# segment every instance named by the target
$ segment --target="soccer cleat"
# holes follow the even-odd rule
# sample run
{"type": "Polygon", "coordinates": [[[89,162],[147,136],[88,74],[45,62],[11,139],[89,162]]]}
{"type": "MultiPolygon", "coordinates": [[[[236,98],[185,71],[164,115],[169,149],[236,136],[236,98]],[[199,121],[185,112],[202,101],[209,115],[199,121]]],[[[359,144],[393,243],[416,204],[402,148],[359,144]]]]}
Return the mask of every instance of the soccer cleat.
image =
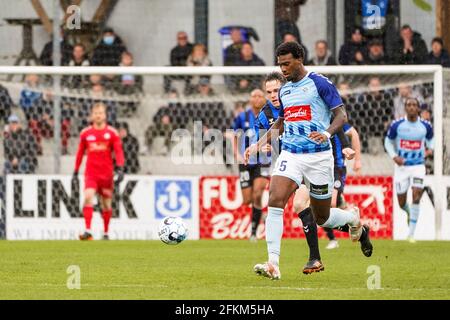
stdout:
{"type": "Polygon", "coordinates": [[[354,221],[350,224],[349,225],[349,231],[350,237],[353,242],[355,242],[359,240],[362,234],[362,226],[360,220],[360,215],[359,208],[355,206],[351,209],[350,210],[354,212],[355,218],[354,216],[354,221]]]}
{"type": "Polygon", "coordinates": [[[280,280],[281,278],[281,274],[278,266],[269,262],[265,262],[267,263],[260,264],[256,264],[254,267],[254,272],[258,275],[260,275],[268,278],[274,280],[280,280]]]}
{"type": "Polygon", "coordinates": [[[89,241],[93,240],[93,238],[92,234],[91,234],[88,232],[84,232],[83,234],[79,236],[79,239],[83,241],[89,241]]]}
{"type": "Polygon", "coordinates": [[[103,236],[103,240],[109,240],[109,236],[106,234],[104,235],[103,236]]]}
{"type": "Polygon", "coordinates": [[[364,229],[360,238],[359,241],[361,245],[361,251],[363,252],[364,256],[369,257],[372,255],[373,250],[373,246],[370,240],[369,234],[370,230],[369,226],[365,225],[362,228],[364,229]]]}
{"type": "Polygon", "coordinates": [[[339,248],[339,244],[337,240],[330,240],[330,241],[326,247],[326,249],[335,249],[339,248]]]}
{"type": "Polygon", "coordinates": [[[407,239],[409,243],[413,243],[411,244],[416,243],[416,240],[412,237],[408,237],[408,239],[407,239]]]}
{"type": "Polygon", "coordinates": [[[307,262],[307,263],[304,267],[302,272],[304,273],[302,274],[310,274],[312,273],[324,271],[324,266],[320,260],[315,259],[307,262]]]}

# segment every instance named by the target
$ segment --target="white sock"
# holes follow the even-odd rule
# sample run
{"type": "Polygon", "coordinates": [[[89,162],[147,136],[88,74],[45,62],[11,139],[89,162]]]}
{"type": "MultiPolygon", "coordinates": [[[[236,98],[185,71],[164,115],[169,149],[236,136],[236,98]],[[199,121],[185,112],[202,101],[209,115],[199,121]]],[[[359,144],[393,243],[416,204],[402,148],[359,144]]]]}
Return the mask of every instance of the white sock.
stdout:
{"type": "Polygon", "coordinates": [[[355,215],[355,214],[349,211],[344,210],[337,208],[330,208],[330,212],[328,220],[324,223],[321,227],[333,228],[340,227],[345,225],[354,223],[355,215]]]}
{"type": "Polygon", "coordinates": [[[266,238],[269,260],[269,262],[274,264],[279,265],[280,250],[281,246],[281,241],[283,233],[283,209],[279,208],[269,207],[268,209],[268,213],[265,224],[266,224],[266,238]]]}
{"type": "Polygon", "coordinates": [[[413,204],[410,206],[409,233],[409,237],[413,239],[414,235],[418,218],[419,218],[420,210],[420,205],[418,204],[413,204]]]}

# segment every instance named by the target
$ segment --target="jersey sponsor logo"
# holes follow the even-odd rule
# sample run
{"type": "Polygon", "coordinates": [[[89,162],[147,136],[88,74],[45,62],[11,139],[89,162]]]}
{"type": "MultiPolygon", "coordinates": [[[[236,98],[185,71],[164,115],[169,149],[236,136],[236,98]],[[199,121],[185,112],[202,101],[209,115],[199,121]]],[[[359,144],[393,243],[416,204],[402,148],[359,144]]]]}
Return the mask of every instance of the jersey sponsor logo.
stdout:
{"type": "Polygon", "coordinates": [[[424,180],[421,178],[414,177],[413,180],[413,185],[422,185],[424,184],[424,180]]]}
{"type": "Polygon", "coordinates": [[[285,108],[284,113],[284,117],[286,121],[296,122],[299,121],[311,121],[312,119],[311,105],[303,105],[301,106],[294,106],[285,108]]]}
{"type": "Polygon", "coordinates": [[[400,140],[400,147],[401,149],[412,150],[417,150],[421,149],[422,145],[422,141],[414,140],[402,140],[404,139],[400,140]]]}
{"type": "Polygon", "coordinates": [[[104,151],[108,149],[108,145],[105,143],[100,142],[96,143],[90,143],[88,146],[88,148],[90,152],[95,151],[104,151]]]}
{"type": "Polygon", "coordinates": [[[89,135],[86,139],[88,141],[95,141],[96,139],[97,138],[93,135],[89,135]]]}

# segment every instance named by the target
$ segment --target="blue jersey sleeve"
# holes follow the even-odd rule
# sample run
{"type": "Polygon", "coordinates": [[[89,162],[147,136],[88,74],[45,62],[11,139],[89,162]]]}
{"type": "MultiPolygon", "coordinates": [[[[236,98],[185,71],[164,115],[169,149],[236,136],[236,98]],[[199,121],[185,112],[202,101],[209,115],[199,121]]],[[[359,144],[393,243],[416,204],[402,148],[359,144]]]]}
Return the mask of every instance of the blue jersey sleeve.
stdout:
{"type": "Polygon", "coordinates": [[[426,132],[426,139],[429,140],[433,139],[434,135],[431,123],[427,121],[423,121],[422,119],[422,124],[425,126],[427,131],[426,132]]]}
{"type": "Polygon", "coordinates": [[[344,132],[344,133],[348,133],[352,128],[352,126],[350,124],[346,123],[345,123],[342,128],[344,132]]]}
{"type": "Polygon", "coordinates": [[[233,130],[236,131],[240,129],[243,129],[241,118],[241,117],[240,113],[234,120],[232,127],[233,130]]]}
{"type": "Polygon", "coordinates": [[[313,73],[310,76],[314,82],[320,96],[330,110],[332,110],[343,105],[343,103],[338,91],[334,84],[327,78],[321,75],[313,73]]]}
{"type": "Polygon", "coordinates": [[[393,121],[390,126],[388,130],[387,137],[388,138],[392,140],[396,139],[397,135],[397,131],[398,127],[401,122],[399,121],[393,121]]]}

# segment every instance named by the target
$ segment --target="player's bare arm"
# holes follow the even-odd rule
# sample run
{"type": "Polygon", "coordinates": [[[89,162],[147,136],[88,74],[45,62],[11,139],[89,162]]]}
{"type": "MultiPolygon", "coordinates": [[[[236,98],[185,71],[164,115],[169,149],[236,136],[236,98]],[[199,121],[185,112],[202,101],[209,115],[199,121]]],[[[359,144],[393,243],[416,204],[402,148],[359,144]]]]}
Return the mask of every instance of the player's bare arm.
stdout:
{"type": "Polygon", "coordinates": [[[343,126],[347,121],[348,123],[347,115],[344,106],[340,106],[332,110],[333,112],[334,118],[328,129],[324,132],[311,132],[309,136],[309,138],[317,142],[318,143],[322,143],[326,142],[329,138],[331,136],[337,133],[343,126]]]}

